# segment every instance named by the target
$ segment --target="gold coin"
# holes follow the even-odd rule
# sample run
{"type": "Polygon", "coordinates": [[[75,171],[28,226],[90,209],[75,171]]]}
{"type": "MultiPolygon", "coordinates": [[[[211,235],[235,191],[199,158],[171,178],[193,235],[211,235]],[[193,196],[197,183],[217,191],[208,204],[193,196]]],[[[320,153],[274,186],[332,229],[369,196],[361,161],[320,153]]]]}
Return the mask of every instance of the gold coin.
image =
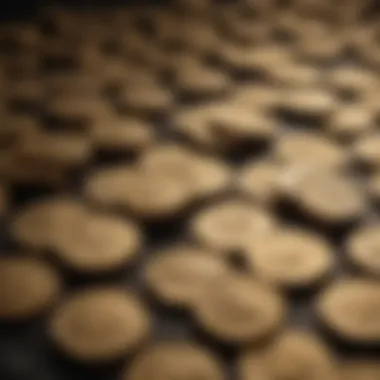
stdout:
{"type": "Polygon", "coordinates": [[[223,191],[228,187],[230,180],[230,168],[225,164],[215,158],[206,155],[202,155],[176,145],[167,144],[152,149],[142,156],[140,163],[139,161],[140,166],[148,170],[160,172],[186,183],[187,187],[193,191],[194,200],[211,196],[223,191]]]}
{"type": "Polygon", "coordinates": [[[364,106],[358,105],[359,106],[352,105],[339,107],[331,116],[331,118],[327,126],[328,131],[333,135],[339,138],[345,139],[346,138],[356,138],[359,136],[372,130],[374,125],[374,114],[371,110],[364,106]]]}
{"type": "Polygon", "coordinates": [[[236,345],[254,343],[260,340],[268,337],[276,332],[282,324],[285,313],[285,305],[282,297],[278,294],[270,287],[248,276],[232,273],[225,276],[221,276],[217,278],[204,289],[202,295],[195,304],[194,315],[197,322],[204,330],[219,340],[236,345]]]}
{"type": "Polygon", "coordinates": [[[136,256],[141,244],[141,235],[136,225],[132,222],[123,218],[104,213],[92,212],[87,212],[83,217],[72,220],[70,225],[63,226],[61,231],[56,238],[54,246],[56,254],[63,263],[70,268],[78,272],[87,273],[100,273],[118,269],[125,264],[130,263],[136,256]]]}
{"type": "Polygon", "coordinates": [[[364,194],[355,181],[338,174],[327,173],[323,174],[311,173],[298,182],[298,188],[296,196],[298,200],[296,201],[303,212],[318,221],[329,224],[338,224],[350,222],[358,218],[364,212],[366,204],[364,194]]]}
{"type": "Polygon", "coordinates": [[[95,147],[101,150],[112,151],[120,151],[125,152],[140,153],[151,147],[155,139],[154,133],[151,127],[144,121],[132,118],[120,118],[112,117],[108,119],[100,119],[96,121],[91,128],[91,136],[94,143],[95,147]]]}
{"type": "Polygon", "coordinates": [[[291,228],[280,229],[258,243],[253,245],[248,258],[255,274],[264,281],[266,281],[274,285],[287,288],[301,288],[315,285],[332,272],[333,266],[333,252],[332,248],[324,238],[306,230],[291,228]]]}
{"type": "Polygon", "coordinates": [[[132,362],[130,367],[125,373],[123,380],[142,380],[146,379],[159,380],[220,380],[225,380],[226,376],[223,371],[220,361],[207,349],[194,343],[182,341],[166,341],[153,344],[141,352],[132,362]]]}
{"type": "Polygon", "coordinates": [[[0,258],[0,319],[13,320],[21,320],[34,317],[46,310],[55,302],[61,291],[61,282],[58,273],[47,264],[36,259],[23,257],[7,257],[5,256],[0,258]]]}
{"type": "Polygon", "coordinates": [[[173,100],[172,94],[166,88],[156,84],[136,83],[126,89],[121,96],[121,104],[131,110],[137,112],[147,113],[156,112],[163,112],[168,110],[172,106],[173,100]]]}
{"type": "Polygon", "coordinates": [[[71,295],[58,309],[53,316],[50,325],[50,335],[54,342],[61,351],[70,357],[79,361],[92,363],[107,362],[120,358],[135,351],[149,335],[150,323],[148,312],[135,295],[121,289],[105,288],[90,288],[71,295]]]}
{"type": "Polygon", "coordinates": [[[74,221],[82,218],[85,212],[83,205],[74,199],[61,197],[51,197],[28,205],[19,212],[15,217],[11,224],[10,229],[11,235],[16,241],[22,245],[32,249],[43,250],[48,250],[53,248],[57,238],[67,226],[70,226],[74,221]]]}
{"type": "Polygon", "coordinates": [[[324,291],[320,294],[316,304],[316,310],[318,315],[322,322],[326,325],[336,334],[343,339],[356,343],[372,344],[380,341],[380,283],[374,280],[359,278],[348,278],[339,280],[331,285],[324,291]]]}
{"type": "Polygon", "coordinates": [[[215,278],[225,273],[227,268],[222,260],[211,253],[202,249],[180,245],[155,252],[148,264],[145,273],[145,280],[148,287],[157,297],[162,302],[170,305],[179,306],[192,307],[201,296],[206,286],[215,278]]]}
{"type": "Polygon", "coordinates": [[[335,97],[327,90],[318,88],[296,88],[283,89],[281,100],[279,104],[281,108],[299,115],[310,117],[321,117],[329,115],[334,110],[336,103],[335,97]]]}
{"type": "Polygon", "coordinates": [[[187,59],[179,64],[175,73],[175,82],[181,91],[187,94],[194,95],[211,95],[225,92],[229,87],[231,83],[227,76],[222,72],[201,64],[196,60],[187,59]]]}
{"type": "Polygon", "coordinates": [[[305,330],[292,330],[284,332],[280,335],[268,346],[263,349],[249,349],[241,355],[238,361],[238,372],[242,380],[249,380],[257,378],[268,380],[280,378],[290,378],[300,380],[304,379],[313,380],[323,379],[330,380],[338,380],[338,375],[337,364],[335,359],[332,354],[318,337],[305,330]]]}
{"type": "Polygon", "coordinates": [[[299,165],[312,168],[342,168],[347,162],[347,155],[344,149],[338,144],[326,138],[325,136],[315,133],[297,132],[281,137],[275,147],[275,157],[281,162],[291,165],[299,165]]]}
{"type": "Polygon", "coordinates": [[[86,184],[86,192],[94,201],[107,206],[118,207],[132,212],[138,217],[145,219],[156,219],[170,217],[180,212],[186,208],[193,199],[193,191],[187,187],[187,183],[180,179],[172,176],[165,172],[140,168],[135,168],[127,167],[123,166],[112,168],[99,171],[89,178],[86,184]]]}
{"type": "Polygon", "coordinates": [[[24,160],[41,161],[48,161],[57,165],[57,167],[66,167],[71,168],[83,165],[90,159],[92,151],[91,150],[91,143],[86,137],[79,135],[65,132],[61,133],[53,132],[55,133],[30,133],[23,138],[18,149],[18,153],[24,160]]]}
{"type": "Polygon", "coordinates": [[[229,252],[246,248],[254,240],[263,238],[266,234],[271,234],[275,228],[276,223],[272,216],[265,211],[252,205],[248,202],[237,199],[229,199],[207,207],[194,217],[190,224],[190,230],[192,234],[199,242],[212,249],[223,252],[229,252]]]}

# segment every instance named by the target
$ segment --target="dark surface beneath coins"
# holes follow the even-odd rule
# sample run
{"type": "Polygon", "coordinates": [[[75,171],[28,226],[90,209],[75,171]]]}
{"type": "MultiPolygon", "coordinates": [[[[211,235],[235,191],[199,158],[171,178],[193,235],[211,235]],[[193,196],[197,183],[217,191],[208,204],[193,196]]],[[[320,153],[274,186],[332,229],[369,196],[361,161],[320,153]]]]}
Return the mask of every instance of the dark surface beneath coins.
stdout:
{"type": "MultiPolygon", "coordinates": [[[[102,380],[113,380],[119,377],[120,363],[104,368],[88,369],[71,362],[56,353],[46,335],[46,318],[40,318],[25,324],[0,325],[0,378],[6,380],[79,380],[83,379],[102,380]]],[[[189,316],[181,312],[168,310],[145,297],[149,302],[155,325],[154,332],[156,339],[186,339],[199,341],[211,346],[224,361],[230,380],[237,378],[233,363],[236,352],[233,348],[218,345],[196,329],[189,316]]],[[[141,279],[141,271],[148,259],[147,253],[161,245],[178,240],[186,240],[185,221],[181,219],[155,226],[147,226],[146,231],[148,238],[139,261],[135,266],[101,280],[108,283],[116,283],[131,288],[145,296],[145,291],[141,279]]],[[[334,349],[340,357],[380,357],[380,349],[376,347],[372,348],[351,347],[334,339],[329,332],[320,330],[313,314],[312,305],[316,292],[291,293],[288,297],[291,313],[288,323],[291,326],[306,326],[319,331],[334,349]]],[[[27,186],[12,189],[13,208],[11,214],[17,212],[18,207],[57,191],[39,187],[27,186]]],[[[1,8],[3,18],[19,16],[30,16],[40,5],[50,3],[42,1],[36,2],[19,0],[5,3],[1,8]]],[[[124,158],[108,156],[97,156],[87,168],[73,176],[71,183],[66,189],[79,196],[80,185],[87,172],[110,162],[119,162],[124,158]]],[[[329,235],[336,248],[337,260],[340,264],[336,273],[337,277],[347,273],[352,273],[354,269],[342,260],[341,243],[344,235],[334,232],[329,235]]],[[[7,220],[0,220],[0,251],[4,253],[18,248],[9,238],[7,232],[7,220]]],[[[68,291],[72,291],[92,281],[98,283],[99,279],[84,279],[71,276],[66,278],[68,291]]],[[[256,156],[257,152],[251,149],[230,157],[231,164],[238,166],[249,158],[256,156]]],[[[282,216],[293,223],[305,223],[287,209],[282,216]]],[[[157,130],[163,136],[170,137],[166,123],[157,122],[157,130]]],[[[92,7],[96,2],[83,2],[81,6],[92,7]]],[[[353,174],[358,175],[357,169],[353,167],[353,174]]],[[[64,1],[64,5],[74,2],[64,1]]],[[[140,5],[149,1],[139,1],[140,5]]]]}

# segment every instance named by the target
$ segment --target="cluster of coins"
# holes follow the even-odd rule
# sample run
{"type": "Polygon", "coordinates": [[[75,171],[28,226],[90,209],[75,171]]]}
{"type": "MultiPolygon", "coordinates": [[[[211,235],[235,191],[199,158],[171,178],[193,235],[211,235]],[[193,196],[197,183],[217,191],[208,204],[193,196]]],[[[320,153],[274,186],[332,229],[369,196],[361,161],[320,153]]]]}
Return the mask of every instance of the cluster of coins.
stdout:
{"type": "Polygon", "coordinates": [[[223,5],[203,0],[175,1],[168,6],[120,7],[113,9],[83,9],[47,8],[33,22],[11,22],[0,27],[0,112],[0,215],[12,241],[0,258],[0,320],[5,323],[34,321],[36,317],[45,318],[49,339],[63,356],[89,367],[123,361],[120,377],[126,380],[225,380],[229,376],[223,356],[224,348],[231,350],[227,362],[233,361],[234,379],[350,380],[379,379],[380,365],[375,360],[341,359],[325,337],[356,347],[380,346],[380,225],[377,210],[380,200],[380,101],[378,23],[369,18],[367,1],[294,0],[283,2],[272,0],[242,0],[223,5]],[[188,335],[161,339],[157,310],[187,327],[188,335]],[[298,295],[307,299],[307,308],[313,317],[294,325],[298,295]],[[15,189],[45,188],[44,195],[19,203],[15,189]]]}

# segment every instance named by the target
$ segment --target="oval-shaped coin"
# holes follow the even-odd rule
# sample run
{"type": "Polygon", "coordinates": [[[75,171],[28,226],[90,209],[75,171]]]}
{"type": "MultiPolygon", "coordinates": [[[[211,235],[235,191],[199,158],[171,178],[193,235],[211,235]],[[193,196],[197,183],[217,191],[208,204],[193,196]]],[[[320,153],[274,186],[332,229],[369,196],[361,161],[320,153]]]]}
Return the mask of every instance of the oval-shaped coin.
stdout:
{"type": "Polygon", "coordinates": [[[13,320],[22,320],[34,317],[44,311],[56,301],[61,291],[61,281],[59,276],[54,269],[44,262],[32,258],[9,256],[0,257],[0,319],[13,320]]]}
{"type": "Polygon", "coordinates": [[[217,278],[205,288],[203,294],[195,305],[194,311],[194,315],[197,322],[205,331],[213,336],[217,339],[224,342],[237,345],[257,342],[268,337],[277,331],[283,322],[285,313],[285,305],[281,296],[270,287],[247,276],[232,273],[225,276],[221,276],[217,278]]]}
{"type": "Polygon", "coordinates": [[[224,275],[227,269],[225,263],[219,258],[209,252],[201,249],[188,246],[177,246],[156,252],[147,265],[145,273],[145,280],[148,287],[157,298],[168,305],[192,307],[202,294],[208,283],[218,276],[224,275]]]}
{"type": "Polygon", "coordinates": [[[322,322],[326,325],[336,334],[345,340],[355,343],[371,344],[380,342],[380,283],[374,280],[359,278],[347,278],[336,282],[331,285],[324,291],[320,294],[316,304],[316,310],[318,315],[322,322]]]}
{"type": "Polygon", "coordinates": [[[218,359],[207,349],[194,343],[182,341],[168,341],[157,343],[144,349],[133,361],[123,377],[124,380],[144,380],[146,379],[157,380],[225,380],[226,376],[218,359]]]}
{"type": "Polygon", "coordinates": [[[72,294],[55,312],[50,323],[50,335],[57,347],[70,357],[79,361],[95,363],[111,361],[122,357],[133,352],[149,336],[150,324],[148,312],[136,296],[122,289],[104,288],[91,288],[72,294]]]}

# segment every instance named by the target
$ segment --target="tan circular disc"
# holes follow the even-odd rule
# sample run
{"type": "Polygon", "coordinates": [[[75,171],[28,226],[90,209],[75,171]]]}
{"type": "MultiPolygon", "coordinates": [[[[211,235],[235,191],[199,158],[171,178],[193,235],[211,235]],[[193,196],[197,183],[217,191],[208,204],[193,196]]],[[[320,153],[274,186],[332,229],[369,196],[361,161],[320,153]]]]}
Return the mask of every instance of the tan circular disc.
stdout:
{"type": "Polygon", "coordinates": [[[378,361],[369,359],[368,360],[362,359],[348,359],[341,365],[341,369],[340,371],[341,375],[341,379],[348,380],[376,380],[380,378],[380,366],[378,361]]]}
{"type": "Polygon", "coordinates": [[[366,204],[364,194],[360,189],[355,181],[338,174],[328,173],[310,173],[298,182],[297,193],[294,194],[295,200],[304,213],[318,221],[330,224],[337,224],[349,222],[359,217],[364,212],[366,204]]]}
{"type": "Polygon", "coordinates": [[[341,53],[344,47],[344,40],[338,33],[334,34],[329,30],[325,30],[319,35],[313,35],[304,30],[296,47],[298,51],[300,56],[312,61],[319,63],[332,60],[341,53]]]}
{"type": "Polygon", "coordinates": [[[139,153],[144,151],[152,145],[155,139],[154,132],[147,123],[141,120],[130,118],[120,118],[112,117],[107,120],[100,119],[95,122],[91,129],[92,138],[96,147],[102,150],[121,150],[125,152],[139,153]]]}
{"type": "Polygon", "coordinates": [[[223,261],[211,253],[201,249],[183,245],[169,248],[154,253],[147,266],[145,273],[145,280],[148,287],[161,301],[169,305],[191,307],[201,297],[204,290],[208,283],[218,276],[223,275],[227,269],[223,261]]]}
{"type": "Polygon", "coordinates": [[[354,138],[374,129],[374,113],[366,107],[361,105],[351,105],[338,107],[331,116],[331,118],[327,126],[328,131],[339,138],[354,138]]]}
{"type": "Polygon", "coordinates": [[[230,100],[239,104],[243,106],[251,107],[253,109],[260,109],[264,111],[273,107],[277,105],[281,98],[281,93],[277,87],[260,84],[243,84],[236,87],[232,93],[230,100]]]}
{"type": "Polygon", "coordinates": [[[230,199],[210,206],[203,210],[192,219],[190,226],[191,232],[199,242],[207,246],[218,251],[226,252],[243,249],[253,241],[273,232],[276,224],[273,218],[267,212],[256,207],[247,202],[237,199],[230,199]]]}
{"type": "Polygon", "coordinates": [[[327,76],[328,84],[334,88],[338,90],[345,91],[352,91],[358,93],[372,89],[375,85],[377,80],[376,76],[371,72],[364,68],[353,66],[347,65],[345,66],[340,66],[330,71],[327,76]]]}
{"type": "Polygon", "coordinates": [[[250,380],[254,379],[269,380],[275,379],[314,380],[326,379],[327,380],[338,380],[338,374],[337,365],[332,354],[318,337],[305,330],[292,330],[284,332],[280,335],[268,346],[263,349],[249,349],[241,355],[238,361],[238,371],[241,380],[250,380]]]}
{"type": "Polygon", "coordinates": [[[278,177],[281,170],[281,166],[274,162],[268,160],[266,161],[253,161],[244,166],[238,175],[237,182],[237,187],[242,193],[247,195],[259,204],[269,205],[275,202],[278,194],[278,177]]]}
{"type": "Polygon", "coordinates": [[[353,232],[347,239],[346,248],[349,258],[353,263],[361,268],[366,272],[378,275],[380,274],[380,225],[376,224],[372,224],[370,225],[361,227],[353,232]]]}
{"type": "Polygon", "coordinates": [[[32,258],[9,256],[0,258],[0,319],[13,320],[21,320],[33,317],[41,313],[51,306],[57,299],[61,290],[61,281],[59,276],[54,269],[47,264],[38,260],[32,258]]]}
{"type": "Polygon", "coordinates": [[[50,335],[57,347],[67,355],[79,361],[96,363],[110,361],[120,358],[135,351],[148,336],[150,331],[150,322],[147,311],[136,296],[122,289],[104,288],[91,288],[72,294],[56,311],[50,323],[50,335]]]}
{"type": "Polygon", "coordinates": [[[158,380],[225,380],[226,376],[218,359],[207,349],[194,343],[182,341],[165,341],[149,346],[138,355],[132,362],[125,374],[122,380],[143,380],[147,379],[158,380]]]}
{"type": "Polygon", "coordinates": [[[60,133],[55,132],[53,133],[31,133],[24,136],[19,147],[18,147],[20,155],[27,160],[45,160],[54,163],[56,163],[58,168],[61,166],[70,168],[83,165],[91,158],[91,144],[89,140],[83,136],[66,132],[60,133]]]}
{"type": "Polygon", "coordinates": [[[347,163],[347,156],[345,151],[341,146],[321,135],[314,133],[298,132],[283,136],[278,141],[275,147],[275,155],[281,162],[292,165],[294,164],[315,168],[340,168],[347,163]]]}
{"type": "Polygon", "coordinates": [[[263,280],[275,285],[281,286],[287,288],[300,288],[315,285],[332,272],[333,266],[333,255],[332,248],[325,239],[311,232],[302,229],[288,228],[289,229],[278,230],[258,243],[253,245],[250,254],[248,258],[255,274],[263,280]]]}
{"type": "Polygon", "coordinates": [[[359,140],[356,143],[353,147],[353,155],[356,160],[363,164],[367,165],[372,168],[380,168],[380,133],[374,133],[372,134],[368,134],[364,136],[359,140]]]}
{"type": "Polygon", "coordinates": [[[139,217],[148,219],[163,218],[172,216],[186,208],[193,199],[194,194],[193,189],[189,188],[187,182],[164,171],[149,167],[145,168],[138,164],[134,167],[121,165],[101,170],[89,178],[86,184],[86,193],[94,201],[106,206],[118,207],[129,210],[139,217]]]}
{"type": "Polygon", "coordinates": [[[338,281],[329,286],[326,290],[322,292],[317,300],[316,308],[319,318],[335,333],[342,338],[357,343],[376,343],[380,341],[380,283],[374,280],[359,278],[347,278],[338,281]]]}
{"type": "Polygon", "coordinates": [[[92,212],[88,212],[84,217],[72,221],[71,225],[62,228],[61,232],[57,238],[55,244],[56,254],[64,264],[75,271],[89,273],[97,273],[115,270],[132,261],[136,256],[141,244],[141,235],[136,225],[132,222],[126,219],[108,214],[104,214],[92,212]]]}
{"type": "Polygon", "coordinates": [[[293,88],[295,89],[284,90],[282,93],[282,97],[280,103],[281,107],[289,111],[302,115],[314,117],[329,115],[334,108],[337,100],[328,91],[316,88],[317,89],[309,88],[293,88]]]}
{"type": "Polygon", "coordinates": [[[159,112],[168,110],[171,106],[173,102],[173,98],[171,92],[157,84],[151,84],[139,83],[127,88],[122,95],[121,100],[122,104],[134,111],[141,112],[159,112]]]}
{"type": "Polygon", "coordinates": [[[320,70],[308,65],[290,61],[283,65],[270,67],[268,71],[268,75],[271,80],[276,84],[290,86],[301,87],[305,86],[306,87],[315,85],[320,83],[321,78],[321,74],[320,70]]]}
{"type": "Polygon", "coordinates": [[[84,125],[87,127],[95,120],[100,117],[108,117],[111,111],[107,103],[97,97],[91,96],[80,96],[78,95],[74,96],[70,94],[68,95],[64,95],[52,98],[46,106],[48,114],[55,118],[68,124],[72,124],[71,128],[75,128],[77,124],[84,125]]]}
{"type": "Polygon", "coordinates": [[[217,278],[205,288],[194,309],[194,315],[197,322],[204,330],[219,340],[229,343],[236,344],[244,344],[253,343],[267,337],[276,332],[283,322],[285,311],[285,305],[282,298],[268,286],[255,280],[248,276],[232,273],[226,276],[222,276],[217,278]]]}
{"type": "Polygon", "coordinates": [[[197,95],[209,95],[221,93],[227,90],[231,83],[228,77],[223,72],[201,65],[198,61],[185,62],[178,67],[176,74],[176,83],[180,90],[188,94],[197,95]]]}
{"type": "Polygon", "coordinates": [[[208,197],[216,194],[226,189],[229,184],[230,178],[230,171],[228,166],[216,159],[205,155],[201,155],[176,145],[172,145],[168,144],[152,149],[143,156],[140,165],[149,170],[161,172],[186,184],[187,188],[192,190],[194,199],[208,197]]]}
{"type": "Polygon", "coordinates": [[[87,176],[84,186],[84,191],[86,195],[90,200],[100,204],[103,206],[112,207],[116,207],[122,205],[123,195],[123,189],[130,184],[130,178],[134,176],[134,171],[129,165],[120,164],[99,169],[87,176]]]}
{"type": "Polygon", "coordinates": [[[146,219],[157,219],[171,217],[181,212],[189,206],[193,199],[193,193],[190,187],[188,189],[187,183],[182,180],[162,171],[140,169],[135,175],[130,178],[129,186],[124,189],[124,194],[121,202],[131,211],[139,217],[146,219]]]}
{"type": "Polygon", "coordinates": [[[24,246],[34,249],[51,249],[56,242],[57,238],[65,228],[65,227],[82,218],[85,212],[84,206],[79,202],[71,198],[57,197],[49,198],[27,205],[13,220],[10,227],[11,236],[19,243],[24,246]]]}
{"type": "Polygon", "coordinates": [[[277,125],[274,119],[258,110],[253,110],[243,105],[237,103],[221,102],[212,107],[207,116],[208,125],[221,140],[225,146],[230,146],[233,148],[239,143],[243,143],[249,141],[267,141],[272,139],[276,133],[277,125]]]}

